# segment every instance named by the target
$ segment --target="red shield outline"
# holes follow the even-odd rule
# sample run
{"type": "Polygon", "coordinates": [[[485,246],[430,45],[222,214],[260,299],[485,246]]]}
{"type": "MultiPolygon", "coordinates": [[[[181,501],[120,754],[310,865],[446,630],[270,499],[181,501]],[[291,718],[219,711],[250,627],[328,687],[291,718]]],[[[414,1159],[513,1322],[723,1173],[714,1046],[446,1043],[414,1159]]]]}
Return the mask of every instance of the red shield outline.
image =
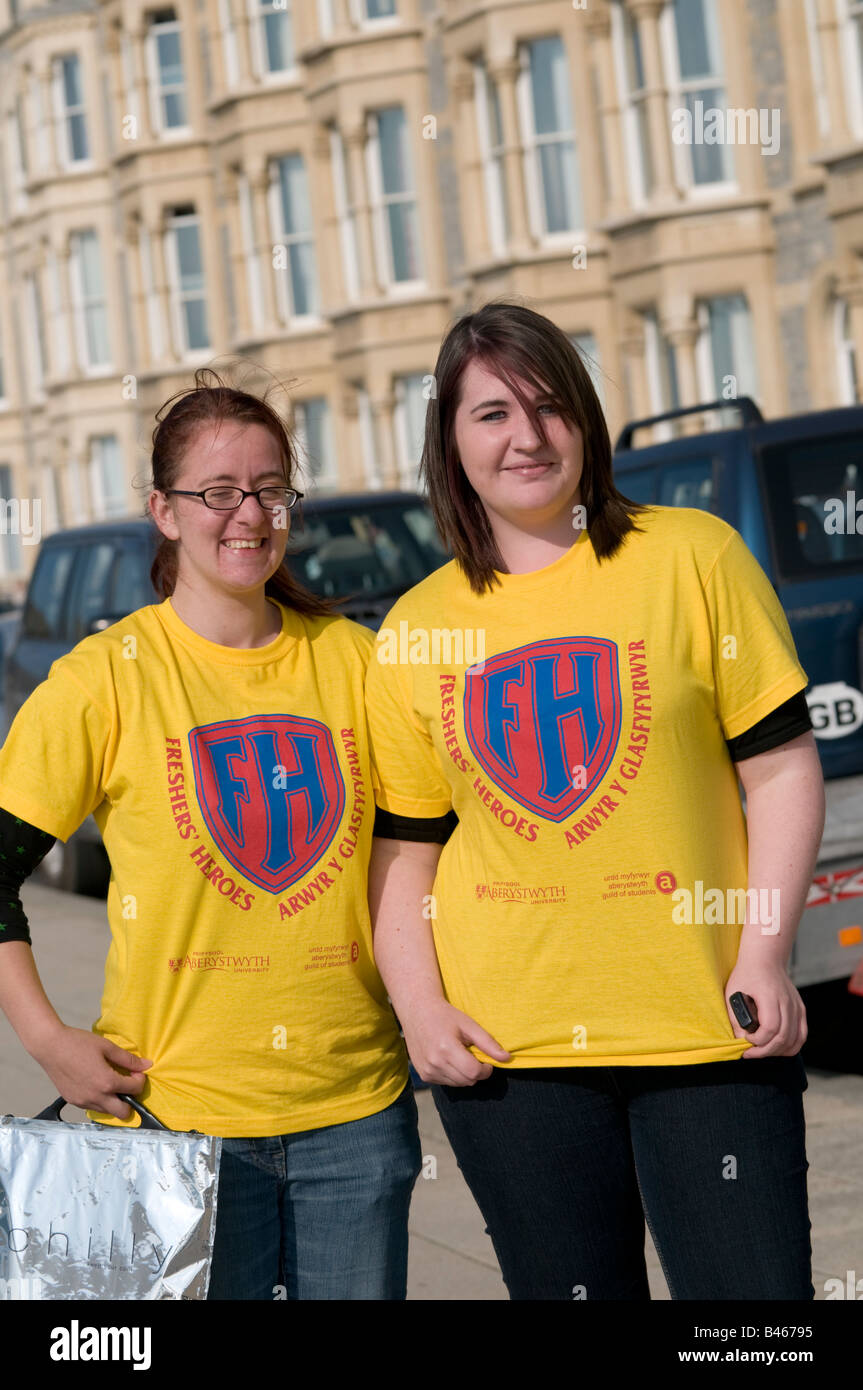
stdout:
{"type": "Polygon", "coordinates": [[[323,857],[335,837],[346,801],[345,785],[330,729],[319,721],[298,716],[270,714],[217,722],[193,729],[188,736],[198,802],[208,830],[223,855],[246,878],[272,894],[279,894],[301,879],[323,857]],[[286,789],[273,788],[275,765],[285,768],[286,789]]]}
{"type": "Polygon", "coordinates": [[[592,795],[608,769],[618,745],[621,726],[621,699],[617,643],[586,635],[537,641],[490,658],[467,669],[463,707],[466,739],[476,759],[495,785],[527,810],[558,823],[573,815],[592,795]],[[574,787],[572,769],[580,764],[586,768],[585,787],[574,787]]]}

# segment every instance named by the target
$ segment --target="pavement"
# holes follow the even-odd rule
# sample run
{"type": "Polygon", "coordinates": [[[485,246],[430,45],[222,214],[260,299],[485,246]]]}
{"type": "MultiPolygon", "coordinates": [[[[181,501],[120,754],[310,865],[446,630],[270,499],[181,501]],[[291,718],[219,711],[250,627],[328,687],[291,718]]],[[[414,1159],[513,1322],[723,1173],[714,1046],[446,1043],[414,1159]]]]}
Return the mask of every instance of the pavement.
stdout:
{"type": "MultiPolygon", "coordinates": [[[[508,1298],[482,1218],[460,1174],[428,1090],[417,1093],[423,1153],[427,1160],[414,1192],[410,1223],[409,1300],[474,1301],[508,1298]]],[[[813,1251],[813,1279],[817,1299],[825,1299],[825,1280],[839,1278],[845,1286],[849,1270],[863,1280],[863,1076],[809,1068],[809,1087],[804,1096],[807,1130],[808,1178],[813,1251]]],[[[104,902],[61,893],[31,881],[25,884],[22,896],[30,924],[36,961],[47,994],[62,1019],[71,1026],[89,1028],[97,1014],[109,937],[104,902]]],[[[6,1020],[0,1016],[0,1112],[31,1116],[55,1098],[51,1082],[24,1050],[6,1020]]],[[[652,1299],[669,1300],[669,1294],[649,1233],[645,1247],[652,1299]]],[[[63,1114],[69,1120],[84,1119],[83,1113],[69,1108],[63,1114]]]]}

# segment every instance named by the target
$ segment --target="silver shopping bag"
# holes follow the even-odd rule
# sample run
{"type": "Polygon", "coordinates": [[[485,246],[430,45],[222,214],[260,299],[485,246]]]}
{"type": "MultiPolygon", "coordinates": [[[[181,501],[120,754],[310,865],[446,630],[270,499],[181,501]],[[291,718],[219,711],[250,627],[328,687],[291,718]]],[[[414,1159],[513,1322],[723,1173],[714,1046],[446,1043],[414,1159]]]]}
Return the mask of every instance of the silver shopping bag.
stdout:
{"type": "Polygon", "coordinates": [[[0,1117],[0,1298],[63,1300],[173,1300],[206,1298],[215,1227],[221,1138],[167,1129],[133,1097],[121,1095],[142,1118],[142,1127],[131,1129],[95,1123],[62,1123],[62,1097],[35,1118],[0,1117]]]}

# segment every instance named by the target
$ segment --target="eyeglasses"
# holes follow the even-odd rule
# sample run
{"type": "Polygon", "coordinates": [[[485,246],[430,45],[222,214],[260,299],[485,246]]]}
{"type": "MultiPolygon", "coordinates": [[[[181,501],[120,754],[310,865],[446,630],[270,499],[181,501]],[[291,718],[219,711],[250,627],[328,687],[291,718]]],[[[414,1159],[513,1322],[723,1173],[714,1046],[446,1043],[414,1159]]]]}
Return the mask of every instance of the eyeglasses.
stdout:
{"type": "Polygon", "coordinates": [[[197,492],[175,489],[167,489],[163,490],[165,496],[178,495],[201,498],[209,508],[217,510],[234,510],[241,506],[246,497],[254,496],[265,511],[274,511],[281,507],[291,509],[305,494],[293,488],[277,486],[268,486],[252,491],[247,491],[237,487],[214,486],[197,492]]]}

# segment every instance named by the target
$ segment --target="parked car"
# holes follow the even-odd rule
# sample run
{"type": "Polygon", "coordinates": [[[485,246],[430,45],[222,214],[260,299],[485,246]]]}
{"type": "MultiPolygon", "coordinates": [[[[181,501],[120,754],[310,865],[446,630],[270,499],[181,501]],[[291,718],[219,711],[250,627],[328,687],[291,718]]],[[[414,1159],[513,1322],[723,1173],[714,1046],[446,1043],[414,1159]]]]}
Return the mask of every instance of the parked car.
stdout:
{"type": "MultiPolygon", "coordinates": [[[[108,627],[139,607],[159,601],[150,582],[150,566],[162,536],[147,518],[123,518],[56,532],[43,540],[31,578],[17,637],[6,656],[3,697],[6,729],[25,700],[46,677],[53,662],[87,636],[108,627]]],[[[297,577],[316,593],[332,598],[341,612],[375,630],[398,596],[447,560],[426,502],[412,491],[320,496],[304,505],[303,515],[293,518],[287,561],[297,577]]],[[[39,876],[53,886],[99,896],[106,892],[111,869],[94,819],[90,816],[65,845],[58,840],[40,866],[39,876]]]]}
{"type": "Polygon", "coordinates": [[[797,987],[853,976],[854,992],[863,993],[863,602],[863,465],[860,447],[863,407],[848,407],[765,420],[753,401],[746,397],[677,410],[628,423],[615,443],[614,478],[623,494],[639,502],[702,508],[720,516],[737,529],[773,584],[787,616],[801,662],[811,680],[806,694],[826,782],[827,820],[817,865],[789,968],[797,987]],[[683,435],[644,447],[632,447],[637,430],[714,410],[728,411],[735,407],[740,422],[710,432],[683,435]]]}

